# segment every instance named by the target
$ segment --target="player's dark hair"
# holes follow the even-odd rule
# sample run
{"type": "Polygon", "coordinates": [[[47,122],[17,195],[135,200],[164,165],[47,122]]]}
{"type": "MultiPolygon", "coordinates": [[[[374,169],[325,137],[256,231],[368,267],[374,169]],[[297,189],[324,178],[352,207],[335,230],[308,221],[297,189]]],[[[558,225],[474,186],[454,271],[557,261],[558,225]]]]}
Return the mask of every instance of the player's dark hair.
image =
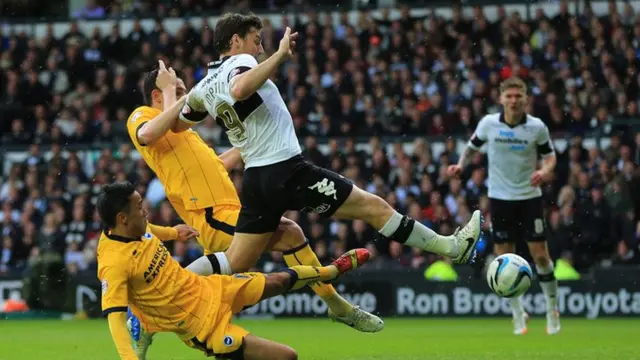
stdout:
{"type": "Polygon", "coordinates": [[[129,212],[130,198],[135,191],[135,187],[128,181],[123,182],[116,182],[103,187],[98,197],[96,206],[101,220],[110,228],[115,227],[116,223],[117,214],[121,212],[129,212]]]}
{"type": "Polygon", "coordinates": [[[228,52],[231,48],[231,40],[234,34],[238,34],[241,38],[245,38],[252,28],[256,30],[261,30],[263,27],[263,23],[259,17],[252,13],[247,14],[233,13],[227,13],[220,18],[216,24],[214,31],[214,35],[213,39],[214,49],[220,54],[228,52]]]}
{"type": "Polygon", "coordinates": [[[159,69],[154,69],[146,74],[144,79],[143,88],[143,92],[144,100],[146,105],[151,106],[152,104],[152,91],[158,89],[156,85],[156,81],[159,73],[159,69]]]}

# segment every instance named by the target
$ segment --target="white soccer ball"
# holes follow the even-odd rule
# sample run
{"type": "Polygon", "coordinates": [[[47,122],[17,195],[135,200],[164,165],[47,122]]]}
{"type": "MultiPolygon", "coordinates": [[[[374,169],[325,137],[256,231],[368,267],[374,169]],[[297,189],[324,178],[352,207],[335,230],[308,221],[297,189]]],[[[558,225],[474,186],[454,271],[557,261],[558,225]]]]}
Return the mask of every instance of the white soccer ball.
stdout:
{"type": "Polygon", "coordinates": [[[532,280],[532,269],[525,259],[515,254],[509,253],[497,257],[489,264],[486,275],[488,284],[492,291],[501,297],[510,298],[519,296],[523,294],[530,288],[532,280]]]}

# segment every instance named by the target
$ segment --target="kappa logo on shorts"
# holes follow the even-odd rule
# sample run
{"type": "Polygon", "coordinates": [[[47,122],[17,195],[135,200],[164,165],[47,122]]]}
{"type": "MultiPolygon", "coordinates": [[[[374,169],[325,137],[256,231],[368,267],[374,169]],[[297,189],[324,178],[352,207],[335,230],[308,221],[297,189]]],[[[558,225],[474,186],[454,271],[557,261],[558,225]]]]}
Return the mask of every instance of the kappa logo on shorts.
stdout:
{"type": "Polygon", "coordinates": [[[108,283],[106,279],[104,279],[101,283],[102,294],[105,295],[108,289],[108,283]]]}
{"type": "Polygon", "coordinates": [[[307,187],[311,190],[316,190],[321,194],[327,196],[332,196],[334,200],[337,200],[337,195],[336,197],[337,190],[335,189],[335,185],[333,181],[329,181],[326,177],[324,179],[309,187],[307,187]]]}
{"type": "Polygon", "coordinates": [[[234,340],[232,336],[228,336],[228,335],[224,337],[223,342],[225,346],[229,347],[233,345],[234,344],[234,340]]]}

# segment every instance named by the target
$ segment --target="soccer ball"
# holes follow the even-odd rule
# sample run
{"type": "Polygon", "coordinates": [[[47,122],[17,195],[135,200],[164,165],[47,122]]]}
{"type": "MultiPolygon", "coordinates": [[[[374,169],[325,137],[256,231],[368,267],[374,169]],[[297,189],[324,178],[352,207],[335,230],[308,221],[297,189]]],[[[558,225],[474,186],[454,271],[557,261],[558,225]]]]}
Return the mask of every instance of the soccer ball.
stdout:
{"type": "Polygon", "coordinates": [[[519,296],[523,294],[530,288],[532,280],[532,269],[526,260],[516,254],[508,253],[497,257],[489,264],[486,276],[488,284],[492,291],[501,297],[510,298],[519,296]]]}

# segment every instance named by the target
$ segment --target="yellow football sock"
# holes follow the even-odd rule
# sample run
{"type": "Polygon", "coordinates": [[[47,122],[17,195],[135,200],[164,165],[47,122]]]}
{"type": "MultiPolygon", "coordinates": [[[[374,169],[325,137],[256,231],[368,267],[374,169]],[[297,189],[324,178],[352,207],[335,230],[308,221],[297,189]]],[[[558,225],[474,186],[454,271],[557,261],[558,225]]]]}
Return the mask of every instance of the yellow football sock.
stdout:
{"type": "Polygon", "coordinates": [[[292,286],[290,290],[297,290],[318,281],[325,281],[333,279],[338,275],[338,271],[335,266],[319,267],[303,265],[298,265],[287,268],[287,269],[296,273],[297,278],[295,282],[292,286]]]}
{"type": "MultiPolygon", "coordinates": [[[[316,282],[311,285],[312,290],[325,301],[334,314],[338,316],[344,316],[351,312],[353,307],[350,303],[340,296],[332,285],[320,282],[316,282]]],[[[305,246],[283,253],[284,260],[288,266],[293,267],[300,265],[308,265],[316,267],[320,267],[322,266],[317,257],[309,245],[307,243],[305,246]]]]}

